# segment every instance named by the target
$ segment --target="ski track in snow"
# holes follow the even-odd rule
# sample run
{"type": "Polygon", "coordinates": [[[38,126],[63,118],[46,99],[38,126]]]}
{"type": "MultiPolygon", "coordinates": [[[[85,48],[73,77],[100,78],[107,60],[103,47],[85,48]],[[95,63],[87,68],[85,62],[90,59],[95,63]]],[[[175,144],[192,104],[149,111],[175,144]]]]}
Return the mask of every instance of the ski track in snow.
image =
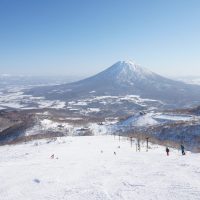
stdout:
{"type": "Polygon", "coordinates": [[[136,152],[135,144],[131,147],[129,141],[123,139],[119,142],[118,137],[108,136],[87,136],[83,137],[71,137],[57,138],[57,140],[41,140],[24,144],[12,146],[0,146],[0,178],[1,182],[0,189],[0,200],[36,200],[114,200],[173,200],[177,199],[186,200],[200,200],[200,168],[199,163],[200,155],[187,152],[187,156],[181,156],[177,150],[171,150],[169,158],[165,154],[165,148],[157,145],[152,145],[148,153],[144,146],[141,152],[136,152]],[[55,154],[55,159],[50,159],[51,154],[55,154]]]}

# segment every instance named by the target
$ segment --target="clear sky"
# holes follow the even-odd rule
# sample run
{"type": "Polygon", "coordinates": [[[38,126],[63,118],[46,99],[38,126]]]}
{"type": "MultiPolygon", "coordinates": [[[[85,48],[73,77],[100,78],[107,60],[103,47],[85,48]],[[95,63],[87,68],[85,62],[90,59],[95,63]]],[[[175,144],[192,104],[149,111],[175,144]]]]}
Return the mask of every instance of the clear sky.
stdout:
{"type": "Polygon", "coordinates": [[[43,75],[87,75],[94,74],[108,67],[112,64],[119,60],[132,59],[149,69],[160,74],[177,76],[184,75],[200,75],[200,0],[0,0],[0,73],[43,75]]]}

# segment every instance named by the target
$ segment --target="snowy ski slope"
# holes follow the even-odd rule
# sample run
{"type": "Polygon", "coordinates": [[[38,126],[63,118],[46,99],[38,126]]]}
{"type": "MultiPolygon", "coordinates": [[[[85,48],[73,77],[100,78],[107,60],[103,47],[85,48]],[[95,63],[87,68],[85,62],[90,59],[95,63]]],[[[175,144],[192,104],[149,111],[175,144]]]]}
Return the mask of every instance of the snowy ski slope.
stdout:
{"type": "Polygon", "coordinates": [[[136,146],[134,142],[131,148],[130,141],[121,138],[120,143],[118,137],[108,136],[87,136],[83,137],[69,137],[59,138],[55,140],[41,140],[13,146],[0,146],[0,199],[3,200],[98,200],[179,200],[200,200],[200,154],[194,154],[187,152],[187,156],[181,156],[180,151],[171,149],[170,155],[168,158],[165,153],[165,147],[150,144],[150,148],[147,153],[145,146],[141,148],[141,152],[136,152],[136,146]],[[54,154],[54,159],[49,158],[54,154]]]}

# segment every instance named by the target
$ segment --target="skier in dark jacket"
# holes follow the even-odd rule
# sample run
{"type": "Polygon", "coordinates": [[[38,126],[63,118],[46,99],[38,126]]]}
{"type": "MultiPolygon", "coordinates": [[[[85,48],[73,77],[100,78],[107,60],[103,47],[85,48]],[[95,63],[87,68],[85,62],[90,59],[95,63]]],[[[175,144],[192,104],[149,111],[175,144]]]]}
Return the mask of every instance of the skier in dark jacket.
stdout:
{"type": "Polygon", "coordinates": [[[183,144],[181,144],[181,147],[182,155],[185,155],[185,152],[183,144]]]}
{"type": "Polygon", "coordinates": [[[166,149],[167,156],[169,156],[169,148],[167,146],[166,149]]]}

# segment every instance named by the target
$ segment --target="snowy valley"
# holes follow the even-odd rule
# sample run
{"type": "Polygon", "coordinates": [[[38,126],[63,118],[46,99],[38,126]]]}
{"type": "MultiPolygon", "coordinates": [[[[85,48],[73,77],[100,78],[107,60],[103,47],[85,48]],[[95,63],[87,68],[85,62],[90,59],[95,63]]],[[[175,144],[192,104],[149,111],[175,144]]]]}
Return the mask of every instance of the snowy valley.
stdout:
{"type": "Polygon", "coordinates": [[[0,77],[5,83],[0,92],[0,123],[2,124],[1,131],[0,144],[11,144],[26,141],[44,138],[49,138],[59,136],[76,136],[114,134],[144,138],[149,137],[151,142],[160,143],[164,145],[178,146],[183,142],[189,151],[200,152],[200,136],[199,129],[200,121],[198,112],[200,103],[198,100],[200,92],[200,86],[192,85],[188,85],[182,82],[171,80],[156,74],[144,68],[132,61],[120,61],[96,75],[80,81],[66,84],[62,78],[54,82],[45,78],[43,82],[39,79],[26,79],[20,82],[20,78],[14,77],[13,82],[10,76],[7,81],[5,76],[0,77]],[[15,87],[14,82],[18,83],[15,87]]]}

